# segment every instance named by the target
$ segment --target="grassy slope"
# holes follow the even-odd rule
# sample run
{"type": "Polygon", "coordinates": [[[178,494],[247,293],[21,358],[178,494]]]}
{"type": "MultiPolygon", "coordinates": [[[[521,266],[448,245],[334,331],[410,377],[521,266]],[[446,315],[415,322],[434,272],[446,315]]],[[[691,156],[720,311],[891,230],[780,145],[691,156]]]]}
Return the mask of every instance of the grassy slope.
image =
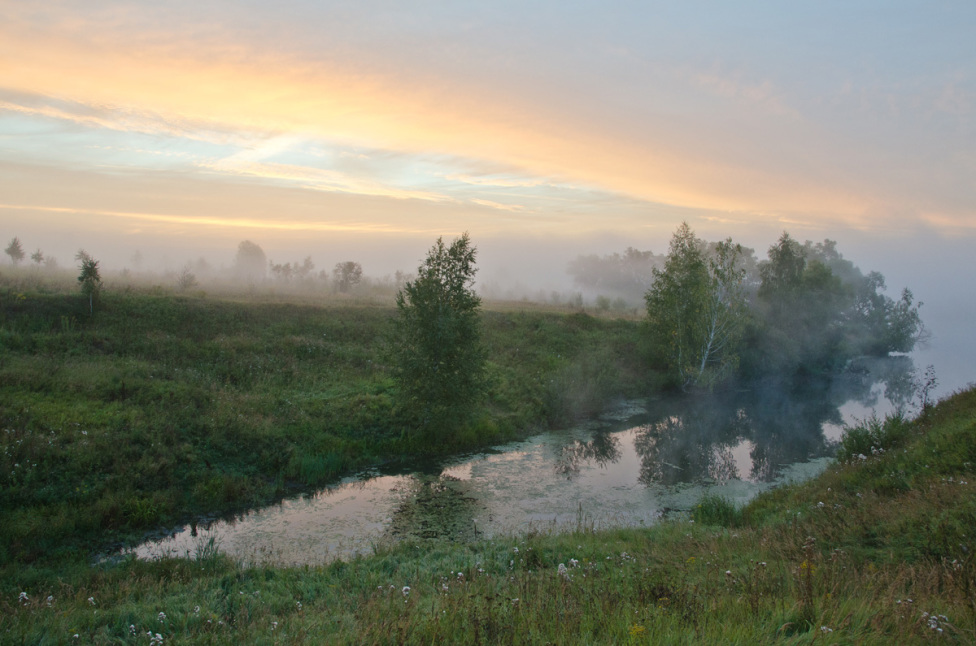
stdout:
{"type": "Polygon", "coordinates": [[[837,464],[815,480],[765,493],[743,510],[731,510],[714,500],[696,510],[697,522],[672,520],[650,529],[537,535],[467,544],[406,544],[346,563],[306,568],[243,567],[202,550],[196,559],[124,563],[91,568],[83,562],[64,562],[56,569],[33,568],[7,569],[0,585],[0,639],[5,643],[69,642],[74,636],[92,643],[147,643],[146,631],[162,635],[167,643],[376,643],[635,643],[838,643],[842,644],[973,643],[976,632],[976,544],[971,533],[976,525],[976,389],[948,398],[915,422],[875,425],[844,444],[851,461],[837,464]]]}
{"type": "MultiPolygon", "coordinates": [[[[813,481],[763,494],[743,511],[709,500],[695,511],[697,522],[673,521],[648,530],[586,531],[466,544],[405,544],[356,561],[308,568],[245,567],[203,550],[196,559],[89,565],[85,550],[70,549],[72,532],[94,537],[98,523],[116,517],[123,528],[185,508],[229,505],[248,496],[274,491],[288,472],[300,475],[301,463],[274,450],[290,441],[299,454],[313,454],[323,441],[380,459],[384,451],[411,448],[381,424],[368,440],[341,430],[354,413],[361,429],[393,412],[374,340],[390,315],[385,308],[244,304],[133,293],[111,296],[93,322],[86,323],[77,303],[59,294],[18,293],[0,292],[0,403],[3,427],[0,592],[0,643],[15,643],[123,643],[148,643],[147,630],[171,643],[885,643],[976,640],[976,544],[972,536],[976,521],[976,391],[960,392],[910,424],[867,425],[844,441],[844,462],[813,481]]],[[[595,406],[632,376],[633,324],[546,313],[488,313],[485,318],[497,391],[481,431],[502,434],[519,423],[581,413],[558,395],[569,388],[595,406]]]]}
{"type": "MultiPolygon", "coordinates": [[[[79,295],[54,288],[21,292],[0,288],[0,512],[0,560],[30,561],[56,551],[134,533],[198,513],[217,513],[268,501],[297,487],[320,485],[349,469],[433,450],[402,430],[382,356],[393,308],[366,303],[300,304],[252,300],[244,302],[129,290],[108,291],[93,318],[79,295]]],[[[483,317],[492,387],[485,415],[436,450],[453,451],[506,440],[535,428],[598,410],[612,397],[642,392],[640,361],[635,350],[637,323],[555,312],[487,311],[483,317]]]]}

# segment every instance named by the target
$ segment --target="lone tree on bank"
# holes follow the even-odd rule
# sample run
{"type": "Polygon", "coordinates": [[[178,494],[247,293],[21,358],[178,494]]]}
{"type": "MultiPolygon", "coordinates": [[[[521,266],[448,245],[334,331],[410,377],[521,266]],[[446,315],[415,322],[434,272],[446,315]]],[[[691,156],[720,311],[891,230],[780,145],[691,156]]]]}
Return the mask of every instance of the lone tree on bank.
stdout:
{"type": "Polygon", "coordinates": [[[421,431],[431,436],[442,436],[451,428],[460,426],[469,420],[485,388],[485,352],[481,344],[478,314],[481,300],[471,287],[474,282],[476,249],[471,244],[468,234],[464,233],[447,247],[440,237],[418,269],[416,280],[406,282],[396,297],[397,317],[391,351],[394,376],[398,384],[400,404],[421,431]]]}

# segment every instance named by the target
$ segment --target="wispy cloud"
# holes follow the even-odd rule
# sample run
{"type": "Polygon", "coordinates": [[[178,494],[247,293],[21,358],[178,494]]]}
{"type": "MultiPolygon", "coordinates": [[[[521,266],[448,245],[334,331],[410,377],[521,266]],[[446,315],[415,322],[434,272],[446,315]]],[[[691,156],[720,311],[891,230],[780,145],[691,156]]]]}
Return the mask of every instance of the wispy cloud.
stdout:
{"type": "Polygon", "coordinates": [[[544,185],[548,183],[546,180],[539,178],[518,178],[502,176],[484,175],[456,174],[444,175],[446,180],[459,182],[472,185],[508,188],[532,188],[544,185]]]}
{"type": "Polygon", "coordinates": [[[245,161],[241,159],[226,159],[213,162],[201,162],[198,166],[222,173],[259,178],[269,180],[281,180],[294,183],[304,188],[321,191],[340,192],[368,196],[375,196],[399,199],[413,199],[437,202],[453,201],[451,197],[428,191],[405,189],[387,185],[368,179],[349,175],[338,171],[278,163],[268,163],[245,161]]]}
{"type": "Polygon", "coordinates": [[[94,215],[148,222],[206,227],[257,229],[277,231],[340,232],[421,233],[431,231],[430,227],[397,227],[384,223],[373,223],[329,220],[323,221],[218,217],[124,211],[41,205],[9,204],[0,204],[0,210],[13,210],[27,212],[60,213],[78,215],[94,215]]]}
{"type": "Polygon", "coordinates": [[[505,204],[493,201],[475,198],[471,200],[472,203],[483,206],[499,210],[514,212],[521,212],[526,210],[524,206],[520,205],[505,204]]]}

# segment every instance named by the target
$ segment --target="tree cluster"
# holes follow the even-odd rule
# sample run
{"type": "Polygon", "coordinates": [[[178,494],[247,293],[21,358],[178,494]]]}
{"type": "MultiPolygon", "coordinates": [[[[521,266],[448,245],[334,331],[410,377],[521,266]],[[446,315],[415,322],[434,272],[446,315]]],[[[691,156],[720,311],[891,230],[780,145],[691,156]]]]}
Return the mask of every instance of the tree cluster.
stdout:
{"type": "Polygon", "coordinates": [[[874,271],[866,275],[837,251],[835,241],[799,244],[786,233],[769,249],[767,259],[757,263],[749,250],[729,240],[706,245],[684,222],[674,234],[664,266],[653,270],[654,282],[646,294],[647,324],[657,364],[666,370],[674,384],[682,388],[713,385],[736,375],[749,378],[772,374],[813,374],[834,371],[856,356],[884,356],[894,352],[909,352],[924,331],[917,304],[906,288],[897,301],[884,294],[884,277],[874,271]]]}
{"type": "Polygon", "coordinates": [[[593,254],[580,256],[569,263],[568,270],[576,285],[591,292],[598,292],[606,299],[618,298],[627,301],[640,300],[653,283],[653,271],[664,266],[665,256],[657,255],[650,251],[642,251],[629,246],[622,254],[616,253],[600,256],[593,254]]]}

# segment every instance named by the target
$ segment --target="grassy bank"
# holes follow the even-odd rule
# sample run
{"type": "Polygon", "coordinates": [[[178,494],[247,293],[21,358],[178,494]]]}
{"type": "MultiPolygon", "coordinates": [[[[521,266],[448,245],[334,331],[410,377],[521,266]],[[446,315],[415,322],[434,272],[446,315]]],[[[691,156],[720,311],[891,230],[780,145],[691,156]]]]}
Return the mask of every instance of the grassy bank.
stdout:
{"type": "Polygon", "coordinates": [[[581,313],[488,307],[483,316],[483,336],[488,347],[491,394],[483,414],[447,442],[434,447],[404,431],[383,352],[393,315],[392,304],[338,298],[283,302],[272,293],[215,297],[176,295],[162,289],[107,288],[92,317],[76,285],[35,280],[0,287],[0,562],[24,562],[92,548],[200,513],[220,513],[271,500],[297,488],[321,485],[350,469],[432,452],[449,452],[502,441],[599,410],[614,397],[643,394],[652,376],[642,367],[637,321],[595,318],[581,313]]]}
{"type": "Polygon", "coordinates": [[[694,510],[694,522],[675,518],[650,529],[540,535],[463,544],[428,543],[404,544],[352,562],[304,568],[242,567],[202,546],[195,559],[116,563],[90,568],[83,559],[65,560],[55,566],[5,567],[0,588],[0,639],[5,643],[149,643],[158,634],[164,643],[349,644],[454,643],[669,643],[823,643],[828,644],[973,643],[976,638],[976,540],[976,389],[942,401],[912,422],[870,423],[846,435],[838,463],[814,480],[764,493],[743,510],[710,498],[694,510]]]}

